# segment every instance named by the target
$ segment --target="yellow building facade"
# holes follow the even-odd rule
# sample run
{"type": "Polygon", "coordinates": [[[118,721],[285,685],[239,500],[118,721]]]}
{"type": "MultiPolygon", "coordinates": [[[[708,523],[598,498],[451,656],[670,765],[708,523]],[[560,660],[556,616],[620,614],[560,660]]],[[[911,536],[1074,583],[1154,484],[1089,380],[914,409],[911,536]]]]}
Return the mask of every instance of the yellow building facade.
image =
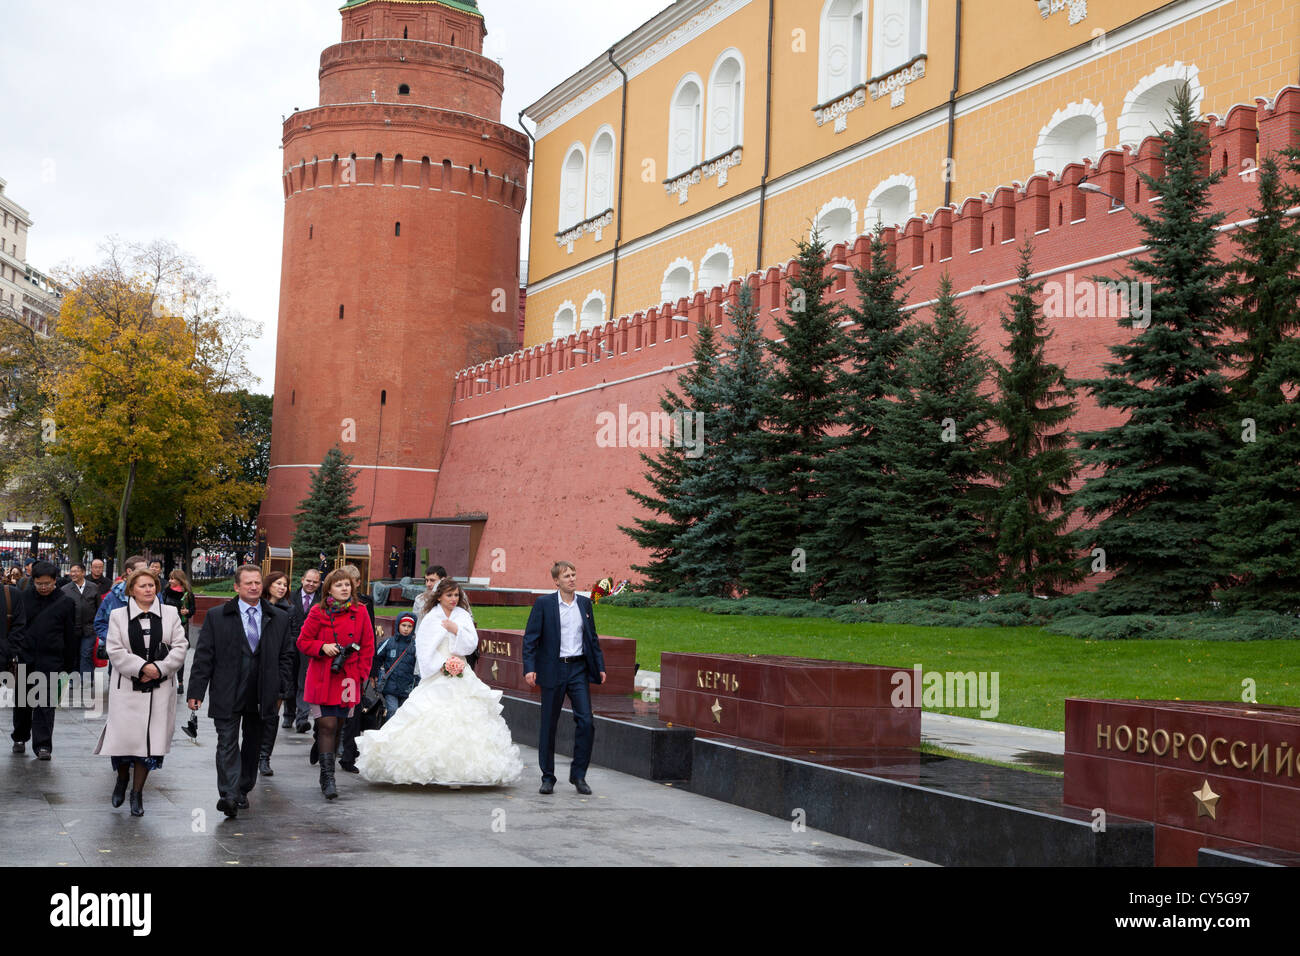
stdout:
{"type": "Polygon", "coordinates": [[[932,211],[1127,144],[1134,146],[1164,124],[1167,100],[1179,83],[1189,83],[1200,115],[1224,115],[1235,103],[1252,103],[1295,81],[1300,54],[1300,5],[1291,0],[683,0],[666,9],[525,110],[536,125],[525,348],[689,295],[794,257],[796,243],[817,228],[830,245],[932,211]]]}

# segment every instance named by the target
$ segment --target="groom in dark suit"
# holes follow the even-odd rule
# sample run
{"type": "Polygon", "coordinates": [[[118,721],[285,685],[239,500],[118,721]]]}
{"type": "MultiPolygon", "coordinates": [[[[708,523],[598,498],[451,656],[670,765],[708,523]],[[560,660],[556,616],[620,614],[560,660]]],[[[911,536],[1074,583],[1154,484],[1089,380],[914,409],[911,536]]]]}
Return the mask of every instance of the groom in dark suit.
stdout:
{"type": "Polygon", "coordinates": [[[555,734],[565,697],[569,698],[576,725],[574,751],[570,769],[570,780],[580,794],[589,795],[593,792],[584,780],[595,738],[589,683],[603,684],[606,678],[605,667],[596,632],[590,599],[576,594],[577,571],[569,561],[557,561],[551,571],[558,591],[537,598],[528,619],[523,642],[523,663],[527,685],[541,688],[541,716],[539,754],[542,782],[539,793],[552,794],[556,780],[554,769],[555,734]]]}

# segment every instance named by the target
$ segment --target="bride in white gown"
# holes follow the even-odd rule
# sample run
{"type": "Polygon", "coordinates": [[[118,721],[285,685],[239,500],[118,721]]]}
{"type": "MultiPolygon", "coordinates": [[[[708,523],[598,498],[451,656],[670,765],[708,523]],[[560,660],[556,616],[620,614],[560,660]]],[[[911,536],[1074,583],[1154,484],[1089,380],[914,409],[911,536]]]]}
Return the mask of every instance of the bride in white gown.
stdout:
{"type": "Polygon", "coordinates": [[[415,644],[420,683],[382,728],[362,734],[356,741],[359,752],[356,764],[363,779],[384,783],[492,786],[514,783],[524,771],[520,753],[502,716],[501,691],[489,688],[466,665],[461,676],[451,676],[442,670],[450,657],[462,659],[477,648],[478,639],[471,617],[462,605],[459,587],[449,577],[438,584],[431,609],[421,618],[415,644]]]}

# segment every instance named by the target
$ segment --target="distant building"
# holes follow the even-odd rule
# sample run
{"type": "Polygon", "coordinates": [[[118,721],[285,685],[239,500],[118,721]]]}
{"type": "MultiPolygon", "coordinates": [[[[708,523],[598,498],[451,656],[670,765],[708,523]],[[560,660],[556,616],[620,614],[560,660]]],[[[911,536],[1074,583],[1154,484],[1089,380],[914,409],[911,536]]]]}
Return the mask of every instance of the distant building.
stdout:
{"type": "Polygon", "coordinates": [[[27,262],[27,240],[33,221],[26,209],[15,202],[5,194],[6,181],[0,178],[0,307],[17,315],[30,326],[43,334],[49,334],[53,329],[61,305],[62,289],[54,282],[27,262]]]}

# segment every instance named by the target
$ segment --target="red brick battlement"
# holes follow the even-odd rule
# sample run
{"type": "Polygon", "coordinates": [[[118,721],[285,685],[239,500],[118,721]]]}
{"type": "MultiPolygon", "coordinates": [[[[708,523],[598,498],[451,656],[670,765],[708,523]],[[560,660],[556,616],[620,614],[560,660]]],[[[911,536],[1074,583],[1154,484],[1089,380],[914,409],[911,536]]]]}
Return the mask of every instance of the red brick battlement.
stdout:
{"type": "MultiPolygon", "coordinates": [[[[1039,174],[924,215],[883,231],[894,260],[910,279],[909,304],[914,308],[932,299],[940,274],[950,272],[964,307],[988,338],[1001,334],[995,319],[1006,298],[988,294],[1014,283],[1020,242],[1033,237],[1035,270],[1041,277],[1078,267],[1082,278],[1123,270],[1126,260],[1140,250],[1143,236],[1135,220],[1123,209],[1112,210],[1109,197],[1077,189],[1084,176],[1134,209],[1150,212],[1150,197],[1138,174],[1159,175],[1162,140],[1153,134],[1134,151],[1129,147],[1106,150],[1095,163],[1071,163],[1058,174],[1039,174]]],[[[689,363],[692,326],[708,321],[720,328],[723,304],[735,303],[740,280],[533,347],[457,373],[455,420],[689,363]]],[[[1228,224],[1247,218],[1256,196],[1256,177],[1239,174],[1254,167],[1258,157],[1300,143],[1300,86],[1286,86],[1274,99],[1233,106],[1225,117],[1207,116],[1211,164],[1228,172],[1212,190],[1215,206],[1226,212],[1228,224]]],[[[754,289],[755,301],[770,327],[771,310],[784,307],[790,262],[744,278],[754,289]]],[[[869,261],[869,237],[863,236],[829,249],[829,262],[861,267],[869,261]]],[[[833,299],[842,301],[850,278],[837,271],[833,299]]]]}

